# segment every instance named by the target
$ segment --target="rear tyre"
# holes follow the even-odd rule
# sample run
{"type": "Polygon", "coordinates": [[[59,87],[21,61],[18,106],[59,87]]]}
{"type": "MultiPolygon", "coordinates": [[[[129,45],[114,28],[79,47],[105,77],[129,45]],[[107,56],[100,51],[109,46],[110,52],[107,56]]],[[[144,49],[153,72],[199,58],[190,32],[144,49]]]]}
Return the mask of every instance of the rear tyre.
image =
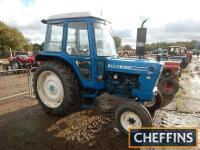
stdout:
{"type": "Polygon", "coordinates": [[[134,101],[128,101],[130,102],[126,102],[119,105],[115,111],[115,124],[118,129],[122,134],[127,135],[128,133],[128,129],[131,128],[138,127],[136,128],[148,127],[152,127],[152,120],[151,116],[146,108],[142,105],[134,101]]]}
{"type": "Polygon", "coordinates": [[[10,63],[12,70],[14,70],[21,69],[21,65],[19,61],[15,60],[11,61],[10,63]]]}
{"type": "Polygon", "coordinates": [[[33,84],[34,92],[39,103],[41,105],[45,112],[49,113],[49,114],[62,116],[67,114],[73,111],[79,107],[81,102],[81,97],[79,84],[77,79],[75,75],[69,67],[59,62],[53,61],[52,62],[48,61],[43,63],[40,67],[36,69],[33,80],[33,84]]]}
{"type": "Polygon", "coordinates": [[[163,95],[167,96],[171,96],[177,93],[179,89],[179,85],[178,81],[172,78],[163,78],[159,83],[158,85],[159,89],[163,95]]]}

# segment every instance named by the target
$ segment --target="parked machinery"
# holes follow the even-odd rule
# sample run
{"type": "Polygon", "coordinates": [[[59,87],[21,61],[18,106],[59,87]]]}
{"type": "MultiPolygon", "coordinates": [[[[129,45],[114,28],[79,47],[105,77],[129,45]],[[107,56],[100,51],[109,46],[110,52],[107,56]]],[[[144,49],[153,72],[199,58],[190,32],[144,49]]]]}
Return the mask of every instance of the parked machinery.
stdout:
{"type": "Polygon", "coordinates": [[[15,52],[15,55],[8,58],[9,63],[12,69],[14,70],[21,69],[25,69],[23,68],[27,69],[38,65],[37,64],[35,61],[35,57],[34,55],[30,55],[30,56],[26,53],[28,52],[15,52]]]}
{"type": "Polygon", "coordinates": [[[162,94],[166,96],[172,96],[178,92],[179,88],[179,77],[181,76],[181,72],[180,63],[179,61],[161,61],[164,63],[164,67],[161,77],[160,76],[158,87],[162,94]]]}

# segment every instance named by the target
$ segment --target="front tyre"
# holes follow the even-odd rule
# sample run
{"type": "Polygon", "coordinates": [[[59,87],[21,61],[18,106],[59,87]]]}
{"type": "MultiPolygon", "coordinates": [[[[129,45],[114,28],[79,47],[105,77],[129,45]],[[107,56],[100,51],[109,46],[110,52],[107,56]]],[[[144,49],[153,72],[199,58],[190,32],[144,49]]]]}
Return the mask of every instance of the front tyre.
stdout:
{"type": "Polygon", "coordinates": [[[74,73],[72,72],[70,68],[63,64],[59,62],[53,61],[52,62],[48,61],[42,64],[41,67],[37,68],[36,72],[35,72],[33,80],[33,84],[34,92],[36,96],[36,98],[44,110],[46,112],[53,115],[58,115],[62,116],[67,114],[74,110],[80,103],[80,93],[78,85],[79,85],[74,73]]]}
{"type": "Polygon", "coordinates": [[[155,112],[155,111],[163,107],[163,98],[162,94],[158,89],[157,94],[157,95],[153,97],[153,99],[149,102],[145,102],[145,106],[153,117],[155,112]]]}
{"type": "Polygon", "coordinates": [[[134,101],[130,101],[128,102],[122,103],[122,104],[118,106],[115,112],[115,122],[116,126],[120,132],[126,135],[128,132],[129,128],[134,128],[134,127],[138,128],[147,127],[152,127],[152,120],[151,116],[146,108],[142,105],[134,101]]]}

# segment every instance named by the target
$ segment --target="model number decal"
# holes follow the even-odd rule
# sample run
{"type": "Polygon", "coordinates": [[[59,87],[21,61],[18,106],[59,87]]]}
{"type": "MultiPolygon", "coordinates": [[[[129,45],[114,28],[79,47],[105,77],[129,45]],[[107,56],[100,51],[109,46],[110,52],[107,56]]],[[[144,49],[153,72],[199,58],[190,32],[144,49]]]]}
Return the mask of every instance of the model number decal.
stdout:
{"type": "Polygon", "coordinates": [[[108,64],[108,68],[119,69],[133,70],[139,69],[143,70],[147,68],[146,67],[142,67],[130,66],[120,65],[108,64]]]}

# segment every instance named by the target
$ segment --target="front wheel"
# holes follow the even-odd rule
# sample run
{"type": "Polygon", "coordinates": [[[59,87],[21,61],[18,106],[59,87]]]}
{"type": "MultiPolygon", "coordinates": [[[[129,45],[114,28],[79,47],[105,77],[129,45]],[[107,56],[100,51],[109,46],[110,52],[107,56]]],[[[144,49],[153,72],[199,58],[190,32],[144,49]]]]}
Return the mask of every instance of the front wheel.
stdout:
{"type": "Polygon", "coordinates": [[[151,116],[146,108],[142,105],[134,101],[128,101],[130,102],[126,102],[119,105],[115,111],[115,122],[116,126],[120,132],[121,133],[126,134],[124,135],[128,134],[129,127],[130,128],[134,128],[134,127],[138,128],[147,127],[152,127],[152,120],[151,116]]]}
{"type": "Polygon", "coordinates": [[[157,95],[153,97],[153,99],[149,102],[145,102],[145,104],[144,104],[146,108],[147,108],[153,118],[155,111],[163,107],[163,98],[162,94],[158,89],[157,94],[157,95]]]}
{"type": "Polygon", "coordinates": [[[163,98],[162,94],[158,89],[157,94],[157,95],[153,97],[153,99],[149,102],[145,102],[145,107],[151,112],[153,112],[161,108],[162,108],[163,104],[163,98]]]}

